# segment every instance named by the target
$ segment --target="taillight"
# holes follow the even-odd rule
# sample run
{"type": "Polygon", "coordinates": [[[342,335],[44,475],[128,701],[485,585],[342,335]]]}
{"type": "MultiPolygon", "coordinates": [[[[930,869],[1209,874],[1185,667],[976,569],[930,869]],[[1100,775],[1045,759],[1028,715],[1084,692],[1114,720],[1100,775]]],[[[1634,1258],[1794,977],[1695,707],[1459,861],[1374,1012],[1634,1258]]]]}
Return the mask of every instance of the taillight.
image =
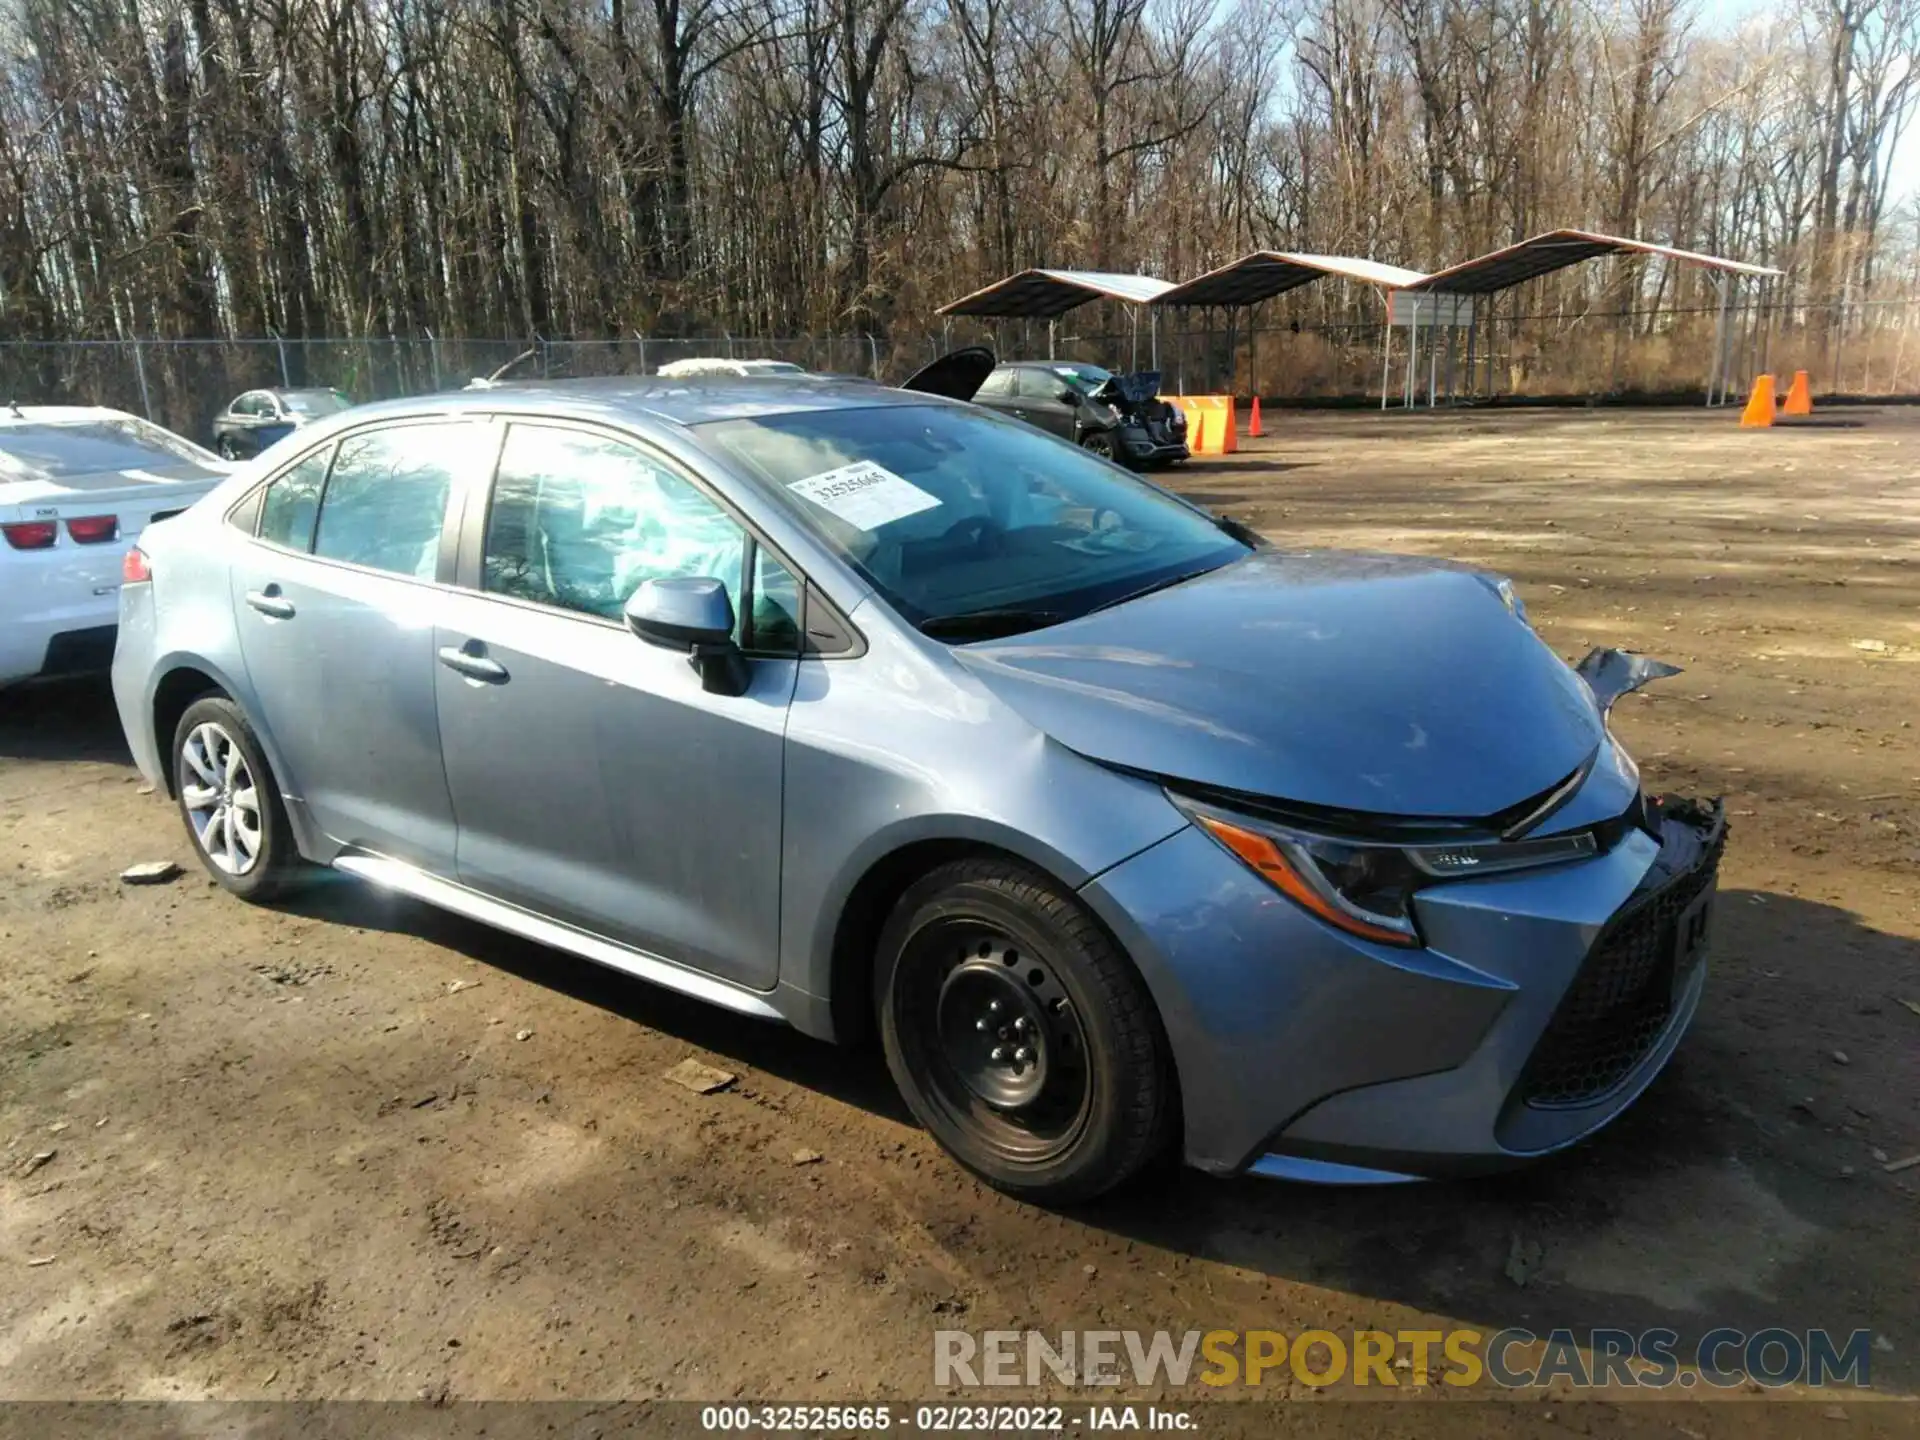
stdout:
{"type": "Polygon", "coordinates": [[[70,537],[78,544],[96,544],[112,542],[119,537],[118,519],[113,514],[83,517],[70,517],[65,522],[70,537]]]}
{"type": "Polygon", "coordinates": [[[130,584],[151,582],[152,574],[147,556],[138,546],[130,548],[124,555],[122,574],[124,583],[130,584]]]}
{"type": "Polygon", "coordinates": [[[37,521],[0,524],[0,529],[10,546],[17,550],[33,550],[49,548],[54,544],[57,530],[56,521],[37,521]]]}

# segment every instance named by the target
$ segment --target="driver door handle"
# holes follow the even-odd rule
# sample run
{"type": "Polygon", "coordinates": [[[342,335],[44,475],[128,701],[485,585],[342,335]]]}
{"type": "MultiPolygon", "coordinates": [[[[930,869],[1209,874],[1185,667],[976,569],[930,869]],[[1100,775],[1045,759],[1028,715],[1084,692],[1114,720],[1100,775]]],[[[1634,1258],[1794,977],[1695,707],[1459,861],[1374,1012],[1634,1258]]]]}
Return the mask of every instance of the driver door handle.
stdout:
{"type": "Polygon", "coordinates": [[[293,604],[281,596],[278,584],[271,584],[263,590],[247,591],[245,597],[246,603],[258,612],[271,618],[284,620],[293,618],[296,612],[293,604]]]}
{"type": "Polygon", "coordinates": [[[493,684],[505,683],[510,677],[507,669],[497,662],[461,647],[443,646],[436,651],[440,663],[470,679],[493,684]]]}

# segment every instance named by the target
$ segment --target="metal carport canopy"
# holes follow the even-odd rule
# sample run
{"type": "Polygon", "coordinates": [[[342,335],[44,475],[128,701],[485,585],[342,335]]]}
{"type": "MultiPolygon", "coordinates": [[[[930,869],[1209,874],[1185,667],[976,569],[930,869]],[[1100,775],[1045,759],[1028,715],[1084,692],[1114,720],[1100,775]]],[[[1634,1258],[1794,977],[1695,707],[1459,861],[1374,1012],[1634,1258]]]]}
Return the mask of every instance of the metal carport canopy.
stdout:
{"type": "Polygon", "coordinates": [[[1131,304],[1151,303],[1174,286],[1169,282],[1145,275],[1058,269],[1027,269],[939,308],[937,314],[1050,320],[1093,300],[1112,299],[1131,304]]]}
{"type": "Polygon", "coordinates": [[[1426,278],[1424,273],[1365,258],[1262,250],[1249,253],[1228,264],[1166,290],[1150,303],[1158,307],[1249,306],[1331,275],[1389,288],[1404,288],[1426,278]]]}
{"type": "Polygon", "coordinates": [[[1551,272],[1606,255],[1629,252],[1652,254],[1741,276],[1774,277],[1783,273],[1777,269],[1654,243],[1574,229],[1561,229],[1539,235],[1403,284],[1401,288],[1462,294],[1491,294],[1551,272]]]}

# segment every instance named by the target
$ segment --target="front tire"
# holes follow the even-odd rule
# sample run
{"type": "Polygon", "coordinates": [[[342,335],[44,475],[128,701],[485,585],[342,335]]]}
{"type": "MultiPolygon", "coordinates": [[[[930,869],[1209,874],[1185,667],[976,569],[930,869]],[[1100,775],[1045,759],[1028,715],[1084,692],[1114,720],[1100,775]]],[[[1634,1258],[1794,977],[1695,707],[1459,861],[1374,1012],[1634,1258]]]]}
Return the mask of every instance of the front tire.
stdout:
{"type": "Polygon", "coordinates": [[[1089,1200],[1127,1181],[1164,1149],[1172,1128],[1175,1088],[1164,1036],[1144,982],[1118,947],[1070,893],[1016,862],[982,858],[942,865],[908,889],[882,931],[876,958],[878,1026],[889,1069],[914,1116],[964,1165],[993,1186],[1025,1200],[1054,1206],[1089,1200]]]}
{"type": "Polygon", "coordinates": [[[176,798],[199,860],[217,883],[245,900],[264,903],[285,892],[300,862],[278,789],[254,731],[239,708],[224,696],[209,695],[189,705],[176,726],[172,747],[176,798]]]}
{"type": "Polygon", "coordinates": [[[1081,436],[1080,443],[1083,448],[1109,461],[1118,461],[1118,452],[1113,432],[1104,430],[1089,430],[1081,436]]]}
{"type": "Polygon", "coordinates": [[[242,458],[237,445],[231,438],[223,437],[218,442],[217,449],[220,456],[225,460],[231,462],[236,462],[242,458]]]}

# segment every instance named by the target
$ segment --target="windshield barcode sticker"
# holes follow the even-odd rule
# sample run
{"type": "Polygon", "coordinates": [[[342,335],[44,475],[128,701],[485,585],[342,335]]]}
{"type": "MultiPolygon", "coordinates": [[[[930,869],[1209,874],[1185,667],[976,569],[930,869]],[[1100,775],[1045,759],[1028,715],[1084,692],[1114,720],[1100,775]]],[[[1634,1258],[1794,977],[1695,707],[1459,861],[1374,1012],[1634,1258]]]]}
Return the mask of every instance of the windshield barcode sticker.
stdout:
{"type": "Polygon", "coordinates": [[[859,529],[870,531],[905,517],[939,506],[941,500],[874,462],[861,461],[791,482],[789,489],[859,529]]]}

